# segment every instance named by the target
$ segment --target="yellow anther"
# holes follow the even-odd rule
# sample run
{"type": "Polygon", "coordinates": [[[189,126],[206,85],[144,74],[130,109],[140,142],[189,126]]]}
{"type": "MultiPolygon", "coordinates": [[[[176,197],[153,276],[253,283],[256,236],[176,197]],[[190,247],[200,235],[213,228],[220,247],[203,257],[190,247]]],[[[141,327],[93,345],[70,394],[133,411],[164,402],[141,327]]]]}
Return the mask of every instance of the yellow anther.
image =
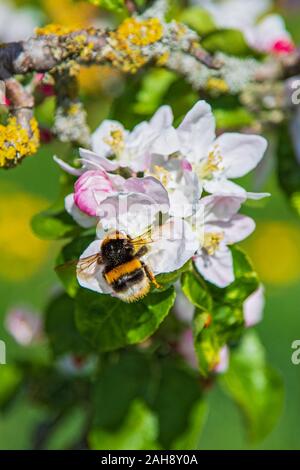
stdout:
{"type": "Polygon", "coordinates": [[[110,146],[115,155],[120,155],[123,151],[125,146],[124,137],[124,132],[120,129],[116,128],[111,130],[109,136],[103,139],[106,144],[110,146]]]}
{"type": "Polygon", "coordinates": [[[209,154],[207,158],[204,162],[199,165],[198,172],[200,178],[205,179],[209,179],[212,177],[213,173],[217,171],[222,169],[222,157],[217,148],[216,146],[209,154]]]}
{"type": "Polygon", "coordinates": [[[217,233],[212,232],[208,232],[204,234],[204,240],[203,247],[207,253],[207,254],[211,256],[212,255],[218,250],[220,243],[223,239],[225,235],[221,232],[217,233]]]}

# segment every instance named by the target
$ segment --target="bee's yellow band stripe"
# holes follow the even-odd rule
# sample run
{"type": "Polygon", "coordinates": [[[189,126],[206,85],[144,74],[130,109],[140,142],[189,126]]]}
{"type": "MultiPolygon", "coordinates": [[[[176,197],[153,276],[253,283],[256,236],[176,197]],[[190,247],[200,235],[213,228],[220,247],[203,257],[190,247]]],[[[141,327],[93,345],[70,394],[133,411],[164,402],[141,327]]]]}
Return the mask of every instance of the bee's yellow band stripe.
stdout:
{"type": "Polygon", "coordinates": [[[141,263],[138,259],[134,259],[121,265],[116,267],[107,273],[105,273],[105,277],[108,283],[112,283],[119,279],[124,275],[130,273],[131,273],[136,270],[141,268],[141,263]]]}

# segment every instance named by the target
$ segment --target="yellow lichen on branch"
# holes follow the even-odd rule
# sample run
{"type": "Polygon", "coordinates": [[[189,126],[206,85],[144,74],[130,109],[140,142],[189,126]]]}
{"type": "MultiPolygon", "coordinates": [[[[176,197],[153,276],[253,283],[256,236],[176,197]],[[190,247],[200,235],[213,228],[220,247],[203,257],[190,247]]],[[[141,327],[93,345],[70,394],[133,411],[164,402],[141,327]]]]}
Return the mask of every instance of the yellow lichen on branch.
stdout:
{"type": "Polygon", "coordinates": [[[104,56],[111,61],[113,65],[125,72],[134,73],[148,61],[148,57],[143,48],[150,46],[161,39],[163,35],[163,27],[159,19],[153,18],[143,20],[135,18],[126,18],[121,24],[116,31],[110,32],[108,42],[109,46],[104,56]]]}
{"type": "Polygon", "coordinates": [[[30,132],[23,128],[18,123],[16,117],[10,117],[6,126],[0,124],[0,168],[9,168],[14,166],[18,163],[25,157],[36,153],[39,146],[39,135],[38,124],[35,118],[30,119],[30,132]]]}

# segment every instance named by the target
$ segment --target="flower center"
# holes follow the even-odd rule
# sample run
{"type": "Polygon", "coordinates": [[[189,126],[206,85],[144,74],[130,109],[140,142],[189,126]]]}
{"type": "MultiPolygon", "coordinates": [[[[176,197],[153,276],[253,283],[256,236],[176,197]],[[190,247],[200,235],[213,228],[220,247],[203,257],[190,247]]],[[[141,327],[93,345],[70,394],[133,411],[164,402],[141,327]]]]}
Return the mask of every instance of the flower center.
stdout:
{"type": "Polygon", "coordinates": [[[170,172],[161,166],[157,165],[155,165],[153,171],[153,173],[149,175],[156,177],[154,178],[156,178],[161,182],[163,186],[167,187],[170,182],[171,178],[170,172]]]}
{"type": "Polygon", "coordinates": [[[203,162],[199,164],[197,173],[201,179],[211,179],[213,175],[213,173],[217,171],[222,170],[222,157],[218,148],[219,147],[214,147],[214,148],[209,154],[206,160],[203,162]]]}
{"type": "Polygon", "coordinates": [[[113,152],[116,156],[119,156],[123,151],[125,147],[124,136],[123,130],[115,128],[117,129],[112,129],[109,134],[109,136],[103,139],[106,144],[110,146],[113,152]]]}
{"type": "Polygon", "coordinates": [[[204,234],[203,250],[204,249],[205,249],[208,255],[211,256],[218,250],[220,243],[223,239],[225,234],[221,233],[208,232],[204,234]]]}

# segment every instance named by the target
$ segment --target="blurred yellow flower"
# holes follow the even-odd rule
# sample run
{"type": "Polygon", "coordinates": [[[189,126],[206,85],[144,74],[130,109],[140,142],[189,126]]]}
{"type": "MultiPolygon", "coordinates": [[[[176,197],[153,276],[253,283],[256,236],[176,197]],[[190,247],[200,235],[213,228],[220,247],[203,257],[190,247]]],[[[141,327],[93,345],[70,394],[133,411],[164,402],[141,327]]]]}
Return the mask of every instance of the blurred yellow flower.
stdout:
{"type": "Polygon", "coordinates": [[[81,27],[85,27],[90,25],[92,20],[96,18],[99,11],[98,8],[86,2],[82,1],[75,2],[72,0],[43,0],[42,2],[44,11],[51,21],[55,23],[59,23],[60,25],[74,27],[76,26],[81,27]]]}
{"type": "Polygon", "coordinates": [[[262,281],[274,285],[285,285],[300,279],[300,228],[295,224],[288,222],[270,221],[258,224],[256,231],[249,241],[244,244],[262,281]]]}
{"type": "Polygon", "coordinates": [[[46,258],[49,246],[49,243],[38,239],[33,233],[30,226],[30,221],[33,215],[45,208],[47,205],[47,201],[35,195],[19,191],[3,193],[5,188],[1,188],[0,199],[0,243],[1,249],[0,278],[12,281],[20,281],[33,275],[41,266],[46,258]]]}

